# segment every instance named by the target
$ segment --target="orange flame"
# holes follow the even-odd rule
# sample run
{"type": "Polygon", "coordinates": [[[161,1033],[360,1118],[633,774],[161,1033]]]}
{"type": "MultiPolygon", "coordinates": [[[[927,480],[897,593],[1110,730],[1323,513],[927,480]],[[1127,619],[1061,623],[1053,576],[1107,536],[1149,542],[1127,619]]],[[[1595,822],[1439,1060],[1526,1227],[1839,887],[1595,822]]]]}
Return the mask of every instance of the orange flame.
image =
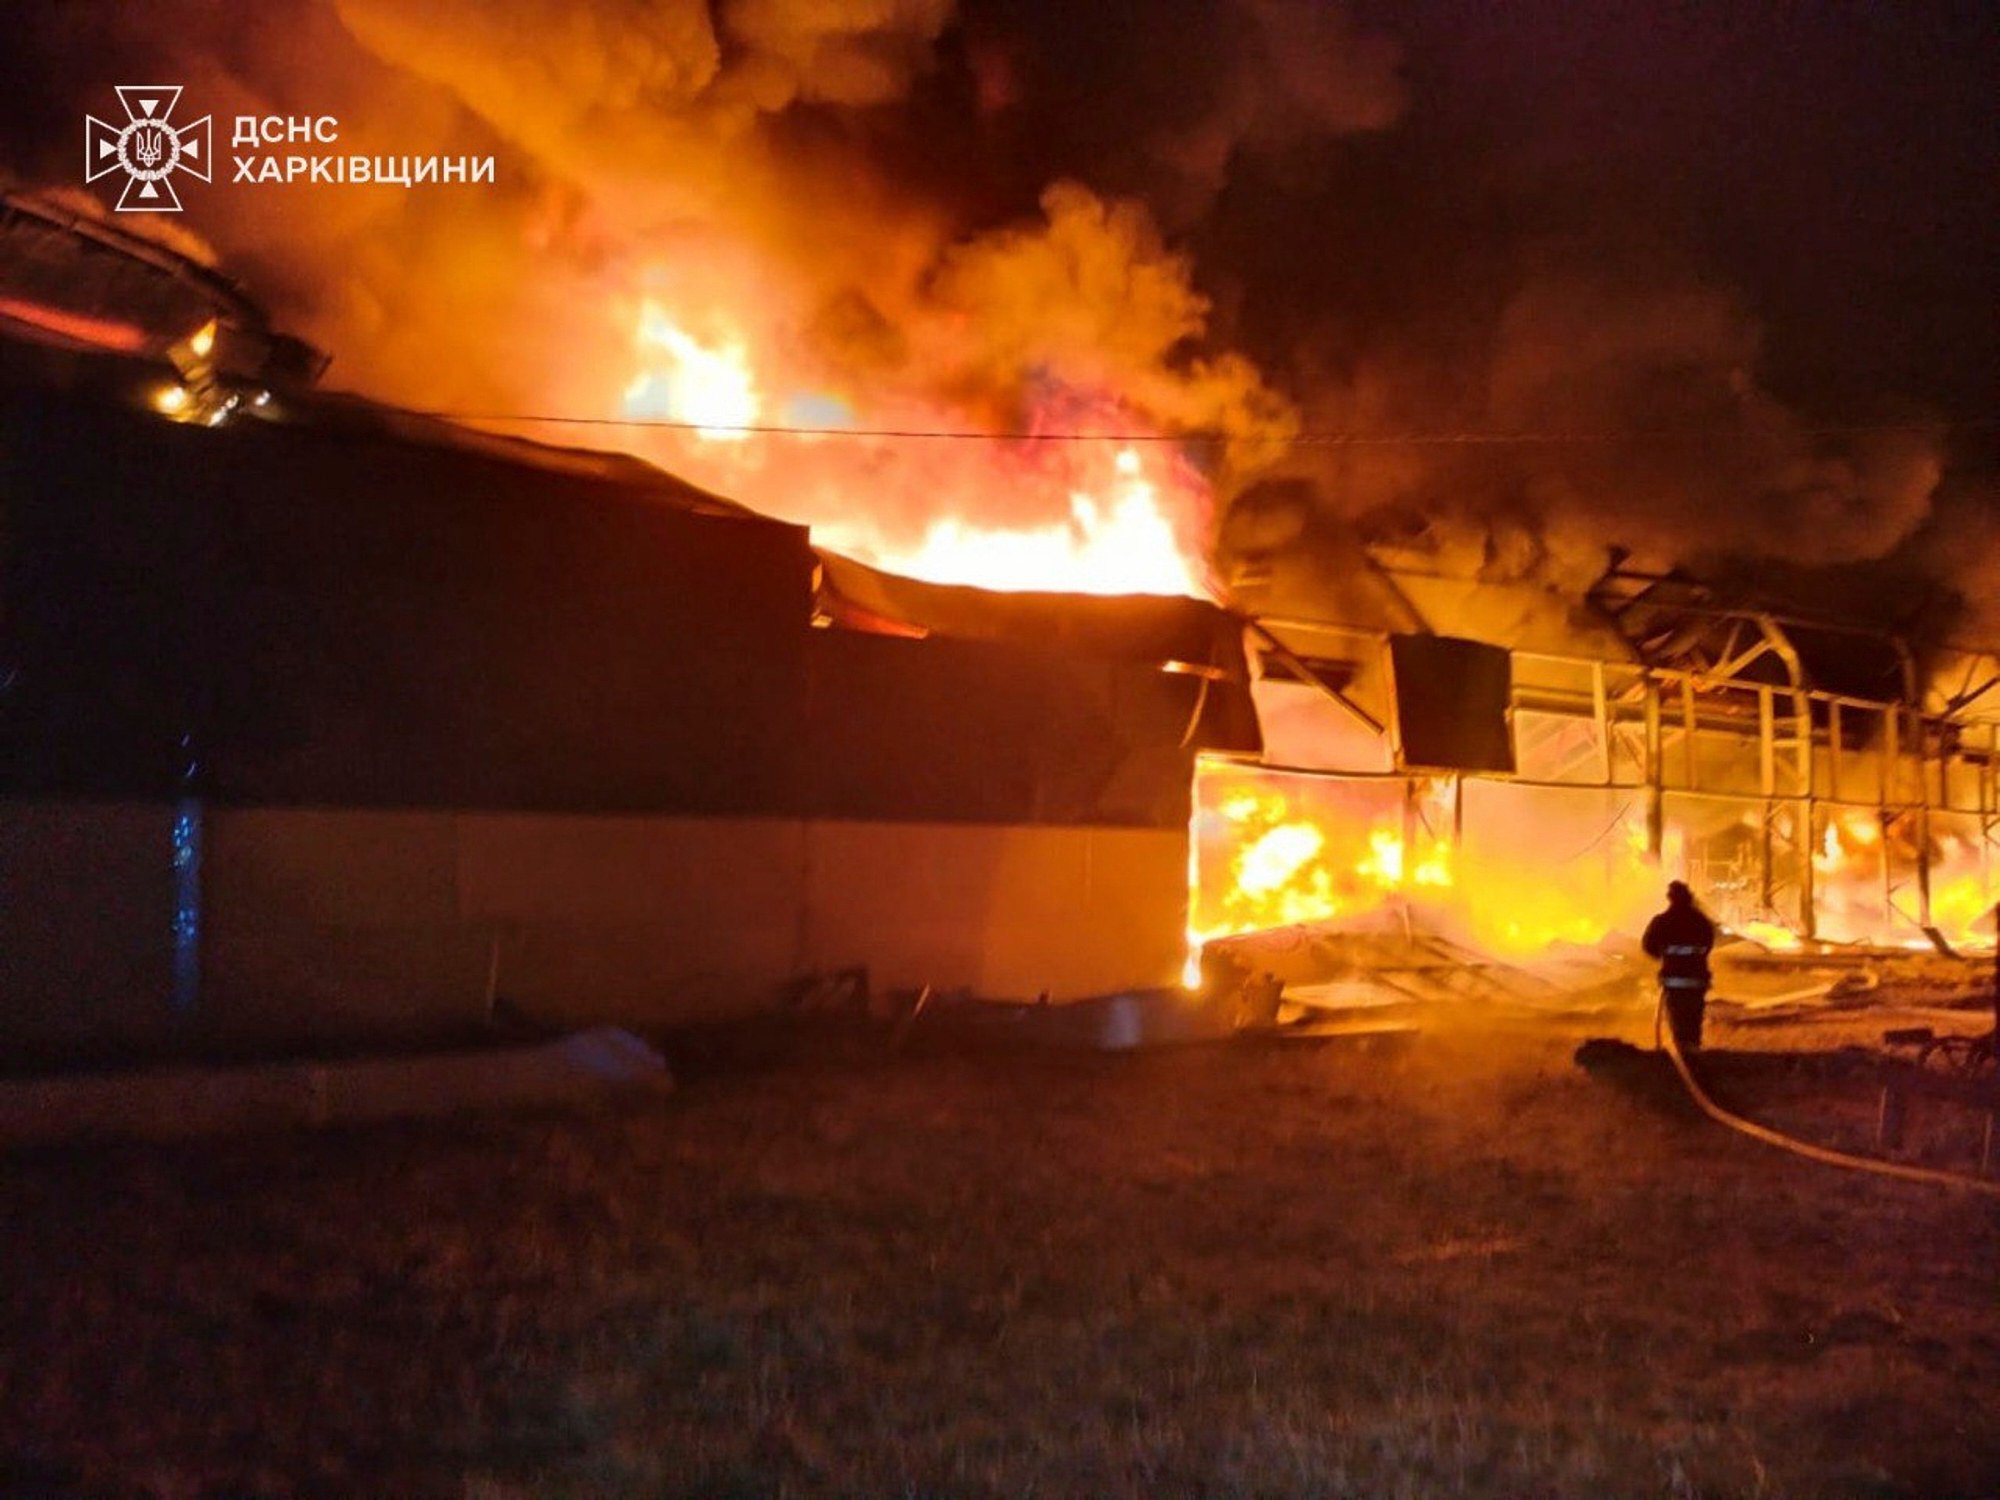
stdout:
{"type": "MultiPolygon", "coordinates": [[[[1691,860],[1688,829],[1667,826],[1658,857],[1648,853],[1644,823],[1631,803],[1612,811],[1610,824],[1593,833],[1590,822],[1605,816],[1600,796],[1580,788],[1565,813],[1562,793],[1491,783],[1470,786],[1471,814],[1454,816],[1443,782],[1416,782],[1418,803],[1406,813],[1401,781],[1327,781],[1205,761],[1198,769],[1191,853],[1189,942],[1192,953],[1214,938],[1302,923],[1358,919],[1396,903],[1437,931],[1499,958],[1531,954],[1558,942],[1592,946],[1619,932],[1635,937],[1660,902],[1669,873],[1694,879],[1717,918],[1744,936],[1780,953],[1802,951],[1806,942],[1784,913],[1760,908],[1760,882],[1738,862],[1722,863],[1712,844],[1691,860]]],[[[1886,828],[1873,809],[1833,809],[1814,846],[1816,936],[1834,941],[1925,949],[1931,942],[1918,926],[1917,819],[1904,817],[1886,828]]],[[[1994,942],[1991,872],[1975,828],[1950,826],[1952,814],[1934,813],[1928,837],[1930,923],[1957,949],[1989,949],[1994,942]]],[[[1760,827],[1753,819],[1723,829],[1729,837],[1760,827]]],[[[1798,895],[1780,880],[1773,894],[1781,903],[1798,895]]]]}
{"type": "MultiPolygon", "coordinates": [[[[649,447],[670,469],[767,512],[809,524],[822,543],[885,569],[924,579],[997,589],[1204,596],[1203,532],[1209,506],[1208,486],[1170,443],[982,438],[960,432],[964,419],[945,412],[903,409],[893,432],[841,434],[856,427],[848,402],[806,384],[778,403],[766,395],[774,356],[729,333],[698,338],[656,298],[640,304],[633,339],[639,367],[623,386],[623,414],[637,421],[664,421],[687,429],[651,433],[649,447]]],[[[1136,425],[1108,401],[1093,402],[1072,392],[1053,397],[1043,419],[1052,425],[1125,432],[1136,425]]]]}
{"type": "Polygon", "coordinates": [[[1576,821],[1579,851],[1568,853],[1550,845],[1545,808],[1506,800],[1513,789],[1495,785],[1473,831],[1457,836],[1447,782],[1418,783],[1418,802],[1406,813],[1402,783],[1320,781],[1204,760],[1198,768],[1192,843],[1189,939],[1192,952],[1219,937],[1302,923],[1360,918],[1398,903],[1420,913],[1429,925],[1489,954],[1521,956],[1560,942],[1594,945],[1616,931],[1637,931],[1662,896],[1662,867],[1680,864],[1682,841],[1670,837],[1660,859],[1647,853],[1644,826],[1617,809],[1609,827],[1589,828],[1600,812],[1576,821]]]}

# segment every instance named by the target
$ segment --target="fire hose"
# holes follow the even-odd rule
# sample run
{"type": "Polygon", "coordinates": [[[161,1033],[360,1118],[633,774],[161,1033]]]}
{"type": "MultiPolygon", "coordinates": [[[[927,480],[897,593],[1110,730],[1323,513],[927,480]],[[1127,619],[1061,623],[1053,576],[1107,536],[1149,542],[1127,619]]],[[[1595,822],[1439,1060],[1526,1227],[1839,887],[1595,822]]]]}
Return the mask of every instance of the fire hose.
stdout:
{"type": "Polygon", "coordinates": [[[1687,1092],[1702,1112],[1717,1123],[1770,1146],[1829,1165],[1890,1177],[1974,1191],[2000,1197],[2000,1182],[1946,1170],[1897,1163],[1835,1150],[1804,1141],[1744,1118],[1718,1105],[1699,1083],[1679,1047],[1671,1025],[1662,1026],[1666,1001],[1662,992],[1655,1014],[1656,1047],[1661,1039],[1687,1092]]]}

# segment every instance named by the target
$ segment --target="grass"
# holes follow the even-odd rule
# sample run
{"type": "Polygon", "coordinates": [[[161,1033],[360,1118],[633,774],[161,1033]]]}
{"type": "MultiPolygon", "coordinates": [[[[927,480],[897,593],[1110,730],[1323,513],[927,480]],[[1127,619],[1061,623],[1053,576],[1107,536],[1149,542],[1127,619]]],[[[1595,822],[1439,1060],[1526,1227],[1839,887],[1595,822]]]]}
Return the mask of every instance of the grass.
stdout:
{"type": "MultiPolygon", "coordinates": [[[[1574,1032],[1496,1020],[1437,1026],[1407,1045],[1236,1043],[1113,1057],[924,1042],[900,1057],[831,1030],[763,1031],[678,1050],[686,1087],[671,1100],[599,1113],[16,1155],[0,1163],[0,1495],[559,1497],[733,1495],[1979,1496],[2000,1493],[2000,1217],[1990,1201],[1840,1173],[1787,1159],[1573,1067],[1574,1032]]],[[[1850,1129],[1858,1102],[1829,1082],[1828,1127],[1850,1129]]],[[[1796,1087],[1778,1102],[1794,1128],[1812,1115],[1796,1087]]]]}

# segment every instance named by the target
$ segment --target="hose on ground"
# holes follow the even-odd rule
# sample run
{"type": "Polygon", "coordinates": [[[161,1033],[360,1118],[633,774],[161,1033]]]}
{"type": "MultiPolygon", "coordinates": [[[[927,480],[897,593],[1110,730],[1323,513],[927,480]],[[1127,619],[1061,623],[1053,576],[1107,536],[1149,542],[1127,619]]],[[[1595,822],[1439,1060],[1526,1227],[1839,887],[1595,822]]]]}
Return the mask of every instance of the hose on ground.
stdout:
{"type": "Polygon", "coordinates": [[[1825,1164],[1883,1176],[1975,1191],[1991,1196],[2000,1196],[2000,1181],[1960,1173],[1880,1160],[1817,1146],[1736,1115],[1717,1104],[1696,1079],[1680,1049],[1671,1025],[1662,1025],[1666,1002],[1662,993],[1655,1015],[1656,1047],[1662,1042],[1687,1092],[1702,1112],[1717,1123],[1765,1144],[1825,1164]]]}

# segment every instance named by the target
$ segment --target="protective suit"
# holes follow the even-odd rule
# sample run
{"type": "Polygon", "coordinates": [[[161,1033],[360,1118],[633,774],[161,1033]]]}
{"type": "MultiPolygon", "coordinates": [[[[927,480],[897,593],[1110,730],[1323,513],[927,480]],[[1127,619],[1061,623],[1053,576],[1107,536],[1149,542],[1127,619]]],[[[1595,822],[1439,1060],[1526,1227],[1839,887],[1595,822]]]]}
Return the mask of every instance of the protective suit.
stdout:
{"type": "Polygon", "coordinates": [[[1659,980],[1675,1042],[1684,1057],[1700,1051],[1706,999],[1711,980],[1708,958],[1715,941],[1714,923],[1696,906],[1689,886],[1676,880],[1667,887],[1667,908],[1650,921],[1641,940],[1644,952],[1659,963],[1659,980]]]}

